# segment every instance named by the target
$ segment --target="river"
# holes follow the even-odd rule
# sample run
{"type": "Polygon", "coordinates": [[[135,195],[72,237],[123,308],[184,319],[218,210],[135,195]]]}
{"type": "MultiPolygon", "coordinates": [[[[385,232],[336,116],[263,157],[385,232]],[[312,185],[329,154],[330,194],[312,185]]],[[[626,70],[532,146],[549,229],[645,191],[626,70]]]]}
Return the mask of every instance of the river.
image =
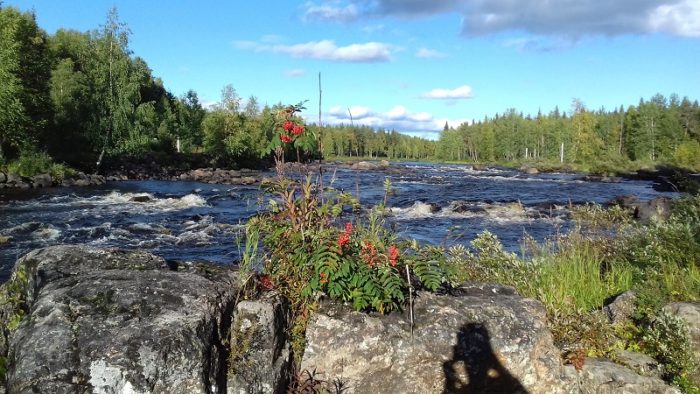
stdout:
{"type": "MultiPolygon", "coordinates": [[[[186,261],[204,260],[224,264],[234,264],[243,246],[239,237],[243,223],[258,211],[264,196],[259,187],[218,185],[190,182],[150,181],[121,181],[95,187],[40,189],[20,192],[4,190],[0,192],[0,235],[8,241],[0,245],[0,284],[7,279],[17,258],[35,248],[57,244],[86,244],[97,246],[146,249],[165,258],[186,261]]],[[[675,193],[656,192],[649,181],[623,180],[617,183],[584,182],[579,174],[550,173],[527,175],[513,169],[489,168],[478,171],[467,165],[392,163],[392,171],[358,171],[328,168],[324,174],[324,184],[358,195],[363,206],[367,207],[384,199],[384,178],[390,178],[393,192],[387,201],[392,213],[388,220],[402,236],[433,244],[467,243],[485,228],[496,234],[510,250],[517,251],[523,235],[527,234],[539,240],[569,228],[568,205],[592,202],[604,203],[620,195],[635,195],[644,201],[661,195],[675,197],[675,193]]]]}

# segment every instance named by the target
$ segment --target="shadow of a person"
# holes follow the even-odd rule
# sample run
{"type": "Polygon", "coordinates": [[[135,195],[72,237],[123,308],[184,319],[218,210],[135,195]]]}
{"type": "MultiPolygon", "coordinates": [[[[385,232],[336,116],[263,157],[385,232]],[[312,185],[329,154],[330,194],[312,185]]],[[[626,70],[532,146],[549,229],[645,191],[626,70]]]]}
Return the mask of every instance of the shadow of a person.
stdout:
{"type": "Polygon", "coordinates": [[[451,393],[528,393],[517,379],[509,373],[496,357],[490,344],[490,339],[488,331],[482,323],[469,323],[462,326],[457,335],[457,343],[453,346],[453,357],[442,365],[445,376],[444,394],[451,393]]]}

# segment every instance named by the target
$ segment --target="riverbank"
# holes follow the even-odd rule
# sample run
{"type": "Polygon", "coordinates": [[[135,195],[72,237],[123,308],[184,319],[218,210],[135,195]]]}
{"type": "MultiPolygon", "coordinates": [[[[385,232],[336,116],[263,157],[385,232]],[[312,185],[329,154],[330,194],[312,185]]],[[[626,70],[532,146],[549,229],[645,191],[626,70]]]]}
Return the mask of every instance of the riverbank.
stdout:
{"type": "MultiPolygon", "coordinates": [[[[59,165],[59,171],[54,170],[55,164],[48,162],[13,172],[7,169],[0,169],[0,189],[20,189],[100,185],[108,181],[141,180],[198,181],[207,183],[236,185],[258,184],[272,167],[271,163],[260,161],[251,164],[251,168],[242,168],[234,163],[218,163],[210,156],[199,154],[153,154],[137,157],[114,157],[106,159],[98,174],[91,174],[87,171],[80,171],[59,165]]],[[[547,161],[525,161],[521,162],[489,163],[448,162],[443,163],[469,166],[477,171],[491,168],[518,169],[526,174],[549,173],[582,173],[582,180],[596,182],[615,182],[616,178],[652,181],[656,190],[696,193],[700,190],[700,176],[684,168],[665,165],[651,166],[647,163],[628,162],[616,165],[608,164],[593,167],[569,163],[565,164],[547,161]]],[[[396,174],[397,168],[384,158],[370,157],[337,157],[321,163],[316,161],[305,163],[287,162],[287,169],[300,173],[319,173],[320,169],[347,168],[364,171],[378,170],[396,174]]],[[[441,164],[432,160],[414,161],[397,161],[392,163],[424,163],[441,164]]]]}

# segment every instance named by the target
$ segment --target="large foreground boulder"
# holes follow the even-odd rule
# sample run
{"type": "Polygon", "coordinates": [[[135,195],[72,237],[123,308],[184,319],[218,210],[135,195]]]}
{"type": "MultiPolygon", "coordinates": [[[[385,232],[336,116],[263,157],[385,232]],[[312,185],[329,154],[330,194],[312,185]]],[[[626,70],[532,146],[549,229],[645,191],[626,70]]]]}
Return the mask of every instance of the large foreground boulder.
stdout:
{"type": "Polygon", "coordinates": [[[0,315],[3,338],[0,342],[0,356],[7,356],[6,390],[10,393],[198,393],[221,392],[225,389],[227,348],[225,344],[231,320],[235,295],[232,271],[223,268],[205,265],[170,264],[160,258],[144,252],[128,252],[76,246],[55,246],[31,252],[16,263],[14,278],[3,286],[4,297],[13,301],[3,305],[0,315]]]}
{"type": "Polygon", "coordinates": [[[521,297],[511,288],[494,285],[475,284],[462,287],[460,296],[445,296],[423,293],[416,299],[414,310],[415,324],[412,336],[408,313],[377,316],[354,312],[343,306],[330,304],[324,305],[312,316],[307,329],[307,345],[300,368],[315,372],[324,380],[342,382],[349,392],[360,393],[522,392],[539,393],[565,392],[559,353],[553,344],[551,334],[547,328],[545,309],[539,302],[521,297]]]}

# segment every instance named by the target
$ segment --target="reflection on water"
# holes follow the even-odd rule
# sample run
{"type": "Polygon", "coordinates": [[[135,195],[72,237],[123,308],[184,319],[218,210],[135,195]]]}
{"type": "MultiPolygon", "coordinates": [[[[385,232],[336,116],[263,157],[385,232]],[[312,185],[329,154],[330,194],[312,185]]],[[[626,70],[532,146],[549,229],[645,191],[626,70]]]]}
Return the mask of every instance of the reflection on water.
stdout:
{"type": "MultiPolygon", "coordinates": [[[[243,223],[258,211],[262,192],[255,186],[212,185],[193,182],[127,181],[86,188],[68,188],[18,192],[4,191],[0,197],[0,236],[9,241],[0,245],[0,282],[6,280],[17,257],[37,247],[65,243],[147,249],[168,259],[187,260],[206,260],[226,264],[236,261],[242,245],[237,240],[243,223]]],[[[362,204],[367,207],[384,199],[384,178],[390,178],[393,192],[388,201],[392,214],[388,221],[401,235],[436,244],[467,243],[485,228],[497,235],[510,250],[518,250],[519,240],[526,232],[538,240],[568,227],[568,205],[590,202],[603,203],[617,196],[634,195],[644,199],[673,194],[654,192],[649,182],[624,180],[618,183],[595,183],[582,181],[577,174],[551,174],[525,175],[513,170],[493,168],[478,172],[468,165],[392,164],[392,172],[339,170],[324,172],[324,184],[358,195],[362,204]]]]}

